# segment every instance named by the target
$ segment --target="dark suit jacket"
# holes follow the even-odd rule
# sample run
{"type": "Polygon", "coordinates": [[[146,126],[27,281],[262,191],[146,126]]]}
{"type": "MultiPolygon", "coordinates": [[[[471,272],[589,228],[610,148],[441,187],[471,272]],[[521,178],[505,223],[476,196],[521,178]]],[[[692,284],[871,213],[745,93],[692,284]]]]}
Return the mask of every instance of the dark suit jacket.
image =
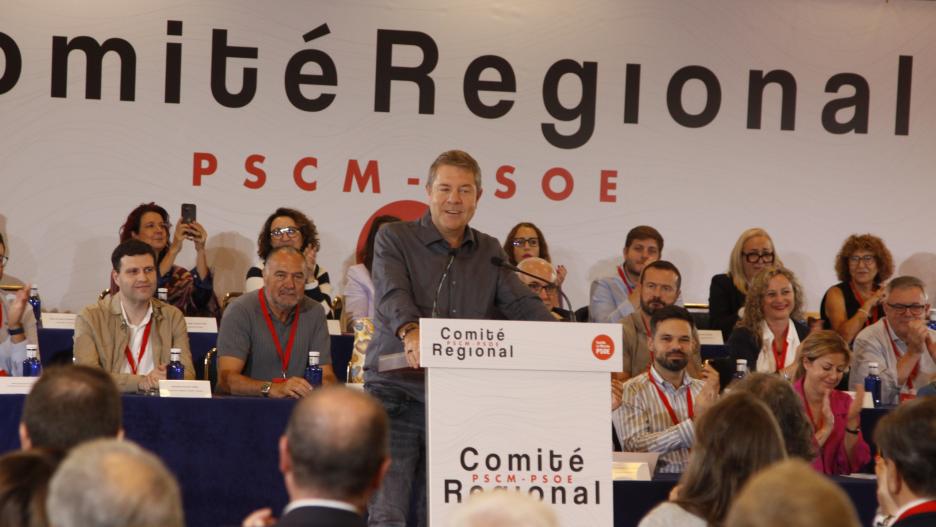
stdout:
{"type": "Polygon", "coordinates": [[[711,329],[717,329],[721,331],[725,342],[727,342],[738,320],[737,312],[745,304],[746,296],[736,288],[729,275],[725,274],[719,274],[712,277],[709,296],[709,325],[711,329]]]}
{"type": "Polygon", "coordinates": [[[327,507],[315,506],[295,508],[277,522],[277,527],[367,527],[362,516],[345,510],[327,507]]]}
{"type": "MultiPolygon", "coordinates": [[[[757,344],[754,336],[747,328],[739,327],[734,330],[726,344],[727,351],[733,360],[742,359],[746,359],[748,363],[748,370],[752,372],[756,370],[756,362],[761,350],[757,344]]],[[[809,332],[809,327],[798,321],[794,320],[794,325],[798,336],[801,342],[805,339],[809,332]]],[[[794,349],[787,352],[795,353],[794,349]]]]}
{"type": "Polygon", "coordinates": [[[926,512],[914,515],[905,518],[893,524],[892,527],[931,527],[936,525],[936,512],[926,512]]]}

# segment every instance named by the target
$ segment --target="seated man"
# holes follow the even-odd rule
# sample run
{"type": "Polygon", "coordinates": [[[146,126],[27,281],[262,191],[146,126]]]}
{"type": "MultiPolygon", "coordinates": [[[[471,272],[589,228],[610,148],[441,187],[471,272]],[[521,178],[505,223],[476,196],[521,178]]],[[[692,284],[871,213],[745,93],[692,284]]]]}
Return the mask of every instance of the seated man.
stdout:
{"type": "Polygon", "coordinates": [[[119,292],[82,309],[75,322],[74,345],[75,363],[100,367],[111,374],[121,392],[151,391],[158,389],[158,381],[166,378],[166,367],[170,359],[170,348],[180,348],[186,379],[194,379],[195,375],[184,316],[179,309],[154,298],[157,282],[155,253],[150,245],[139,240],[132,239],[119,244],[112,253],[112,279],[120,288],[119,292]]]}
{"type": "MultiPolygon", "coordinates": [[[[18,291],[12,299],[7,299],[5,294],[0,290],[0,375],[9,375],[18,376],[22,374],[22,363],[26,356],[26,344],[38,344],[35,319],[31,308],[27,301],[30,288],[27,283],[23,288],[18,291]]],[[[3,279],[3,272],[8,260],[5,242],[0,234],[0,279],[3,279]]]]}
{"type": "Polygon", "coordinates": [[[656,311],[650,321],[651,336],[647,345],[655,360],[648,371],[630,379],[623,387],[622,402],[615,415],[620,433],[620,443],[624,452],[660,452],[658,470],[663,473],[681,473],[688,464],[689,452],[694,440],[694,419],[702,415],[717,399],[719,388],[719,374],[708,364],[703,371],[704,381],[691,378],[686,372],[686,367],[693,352],[694,343],[693,336],[694,322],[690,313],[680,306],[667,306],[656,311]]]}
{"type": "Polygon", "coordinates": [[[256,292],[242,295],[229,305],[222,319],[218,337],[219,363],[219,377],[218,390],[223,393],[280,398],[288,397],[297,398],[311,393],[313,387],[302,377],[308,364],[308,351],[319,351],[324,385],[336,382],[330,355],[330,336],[327,329],[325,312],[321,304],[303,294],[307,271],[303,255],[296,248],[286,246],[271,249],[263,269],[263,287],[256,292]]]}
{"type": "Polygon", "coordinates": [[[890,281],[886,287],[886,296],[883,302],[885,317],[860,332],[854,340],[849,386],[862,383],[867,375],[869,362],[878,362],[881,381],[881,400],[884,405],[897,405],[901,400],[915,397],[917,389],[932,381],[936,370],[936,332],[929,329],[926,322],[930,309],[924,283],[916,277],[902,276],[890,281]]]}
{"type": "Polygon", "coordinates": [[[522,273],[517,273],[518,278],[534,292],[544,303],[554,317],[559,320],[571,320],[572,312],[561,308],[558,298],[558,290],[556,283],[558,276],[557,272],[552,264],[544,259],[537,257],[530,257],[521,261],[517,266],[520,270],[542,278],[538,279],[522,273]]]}
{"type": "Polygon", "coordinates": [[[936,435],[936,398],[922,398],[901,406],[881,419],[875,427],[875,442],[880,453],[875,466],[878,488],[877,493],[882,511],[895,517],[892,527],[936,526],[936,435]]]}
{"type": "Polygon", "coordinates": [[[51,367],[45,370],[25,398],[19,429],[19,435],[22,449],[40,448],[63,454],[80,443],[97,438],[123,437],[122,420],[122,408],[120,394],[110,375],[96,367],[63,365],[51,367]]]}
{"type": "Polygon", "coordinates": [[[639,306],[639,290],[638,280],[645,265],[661,258],[663,246],[663,238],[657,230],[649,226],[639,226],[630,230],[627,235],[623,252],[624,262],[618,267],[616,276],[603,278],[593,281],[590,288],[589,317],[591,322],[615,323],[631,313],[639,306]]]}

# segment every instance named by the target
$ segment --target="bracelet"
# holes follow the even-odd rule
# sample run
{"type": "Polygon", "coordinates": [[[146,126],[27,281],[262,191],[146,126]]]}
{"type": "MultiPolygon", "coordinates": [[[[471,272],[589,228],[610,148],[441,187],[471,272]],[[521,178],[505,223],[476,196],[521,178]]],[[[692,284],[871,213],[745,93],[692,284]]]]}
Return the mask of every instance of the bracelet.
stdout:
{"type": "Polygon", "coordinates": [[[860,426],[855,428],[856,429],[851,429],[846,426],[845,429],[846,432],[850,434],[856,435],[858,434],[860,430],[860,426]]]}
{"type": "Polygon", "coordinates": [[[18,328],[8,328],[7,331],[10,336],[13,336],[20,335],[24,334],[24,329],[22,326],[18,328]]]}
{"type": "Polygon", "coordinates": [[[864,314],[866,319],[869,318],[870,318],[871,314],[866,310],[862,308],[859,308],[858,311],[859,312],[864,314]]]}

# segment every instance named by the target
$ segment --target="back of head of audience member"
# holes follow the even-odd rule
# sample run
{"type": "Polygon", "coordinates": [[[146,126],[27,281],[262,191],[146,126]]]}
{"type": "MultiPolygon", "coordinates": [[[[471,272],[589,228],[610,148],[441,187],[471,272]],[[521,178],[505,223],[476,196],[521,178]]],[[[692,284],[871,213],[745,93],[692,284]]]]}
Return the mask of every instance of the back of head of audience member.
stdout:
{"type": "Polygon", "coordinates": [[[450,527],[559,527],[559,523],[553,511],[541,501],[528,494],[512,491],[497,490],[472,494],[464,504],[455,509],[451,518],[450,527]]]}
{"type": "Polygon", "coordinates": [[[779,376],[754,371],[732,387],[732,391],[740,391],[750,393],[763,402],[770,408],[780,427],[788,456],[795,457],[811,462],[815,457],[815,450],[812,426],[808,419],[801,400],[790,384],[779,376]]]}
{"type": "Polygon", "coordinates": [[[114,527],[123,526],[146,527],[180,527],[185,525],[179,488],[172,475],[158,458],[131,442],[112,439],[100,439],[78,446],[66,457],[53,477],[50,485],[47,508],[50,524],[55,527],[114,527]]]}
{"type": "Polygon", "coordinates": [[[373,398],[365,393],[344,387],[329,387],[315,392],[295,405],[284,435],[280,441],[280,467],[285,477],[287,490],[291,500],[307,498],[332,499],[350,503],[363,509],[369,495],[377,489],[389,465],[388,438],[388,418],[382,406],[373,398]]]}
{"type": "Polygon", "coordinates": [[[902,506],[917,499],[936,499],[936,397],[925,397],[903,403],[880,420],[875,427],[874,437],[881,457],[877,469],[879,487],[892,497],[898,507],[902,506]]]}
{"type": "Polygon", "coordinates": [[[35,449],[26,451],[12,451],[0,457],[0,525],[7,527],[44,527],[48,524],[45,504],[49,484],[58,462],[57,455],[42,449],[35,449]]]}
{"type": "Polygon", "coordinates": [[[369,229],[365,244],[358,253],[358,258],[365,266],[369,273],[372,269],[376,236],[380,229],[384,224],[402,221],[398,217],[390,215],[381,215],[374,218],[369,229]]]}
{"type": "Polygon", "coordinates": [[[858,527],[859,523],[853,504],[843,490],[835,483],[815,470],[803,460],[790,459],[771,466],[752,477],[737,497],[724,523],[725,527],[858,527]]]}
{"type": "Polygon", "coordinates": [[[122,412],[120,394],[111,376],[102,369],[77,365],[65,365],[47,368],[33,386],[24,403],[20,427],[20,438],[23,449],[38,447],[58,451],[62,454],[82,442],[103,437],[122,437],[122,412]]]}
{"type": "Polygon", "coordinates": [[[695,429],[695,439],[688,467],[681,480],[678,495],[674,501],[683,508],[713,525],[720,525],[727,514],[731,501],[748,479],[759,470],[786,457],[782,435],[778,425],[767,406],[760,401],[744,393],[731,393],[720,400],[698,420],[695,429]]]}

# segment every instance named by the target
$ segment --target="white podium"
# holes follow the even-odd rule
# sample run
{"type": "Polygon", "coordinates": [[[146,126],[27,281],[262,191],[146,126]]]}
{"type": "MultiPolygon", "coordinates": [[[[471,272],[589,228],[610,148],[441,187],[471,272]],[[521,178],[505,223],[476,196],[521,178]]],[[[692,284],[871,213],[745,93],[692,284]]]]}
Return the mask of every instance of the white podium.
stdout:
{"type": "Polygon", "coordinates": [[[599,324],[447,319],[420,319],[420,364],[427,369],[427,485],[429,525],[445,527],[453,507],[476,491],[503,488],[529,493],[552,505],[564,527],[611,527],[613,523],[613,499],[611,483],[610,394],[609,372],[621,369],[621,330],[619,324],[599,324]]]}

